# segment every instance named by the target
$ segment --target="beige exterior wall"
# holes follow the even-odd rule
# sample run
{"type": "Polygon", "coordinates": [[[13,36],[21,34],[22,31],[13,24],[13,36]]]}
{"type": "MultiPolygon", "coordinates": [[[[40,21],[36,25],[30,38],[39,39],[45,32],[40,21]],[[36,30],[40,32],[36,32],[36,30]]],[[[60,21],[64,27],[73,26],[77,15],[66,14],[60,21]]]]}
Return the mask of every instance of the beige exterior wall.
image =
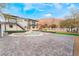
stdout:
{"type": "Polygon", "coordinates": [[[9,24],[6,24],[6,31],[11,31],[22,30],[22,29],[15,24],[12,24],[13,27],[11,28],[9,24]]]}
{"type": "Polygon", "coordinates": [[[32,28],[31,26],[30,30],[39,30],[39,27],[38,29],[36,25],[35,28],[32,28]]]}
{"type": "Polygon", "coordinates": [[[17,18],[17,22],[24,22],[24,19],[20,18],[17,18]]]}
{"type": "MultiPolygon", "coordinates": [[[[31,24],[33,23],[31,22],[35,20],[29,20],[29,21],[24,18],[21,18],[19,17],[6,14],[5,15],[5,19],[7,23],[8,21],[11,22],[20,22],[24,24],[25,26],[23,27],[27,30],[36,30],[37,28],[37,27],[36,25],[34,29],[31,24]],[[29,28],[28,26],[28,22],[31,26],[29,28]]],[[[22,29],[18,26],[16,24],[12,24],[13,27],[11,29],[10,24],[6,24],[6,30],[13,30],[11,31],[15,30],[13,31],[20,30],[24,30],[22,29]]]]}

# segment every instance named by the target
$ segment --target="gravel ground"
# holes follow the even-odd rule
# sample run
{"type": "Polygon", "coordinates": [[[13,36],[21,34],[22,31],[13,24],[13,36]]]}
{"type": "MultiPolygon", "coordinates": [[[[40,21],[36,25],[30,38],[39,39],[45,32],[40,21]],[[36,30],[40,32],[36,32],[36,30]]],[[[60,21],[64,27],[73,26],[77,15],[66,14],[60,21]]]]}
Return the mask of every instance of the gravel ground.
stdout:
{"type": "MultiPolygon", "coordinates": [[[[0,38],[0,55],[3,56],[72,56],[73,54],[73,45],[74,41],[72,36],[63,35],[48,33],[41,33],[44,35],[40,36],[21,36],[19,37],[15,36],[17,37],[10,36],[6,36],[2,38],[0,38]]],[[[39,34],[40,33],[36,34],[39,35],[39,34]]]]}

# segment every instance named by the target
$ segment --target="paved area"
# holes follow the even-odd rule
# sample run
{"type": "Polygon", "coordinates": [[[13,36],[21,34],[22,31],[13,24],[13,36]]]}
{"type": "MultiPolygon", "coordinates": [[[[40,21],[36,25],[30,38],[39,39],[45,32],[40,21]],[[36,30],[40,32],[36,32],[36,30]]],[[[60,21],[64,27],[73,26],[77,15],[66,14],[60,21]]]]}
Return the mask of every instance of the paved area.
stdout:
{"type": "Polygon", "coordinates": [[[74,40],[74,56],[79,56],[79,36],[76,36],[74,40]]]}
{"type": "Polygon", "coordinates": [[[13,33],[8,36],[18,37],[23,36],[23,37],[26,36],[24,37],[29,36],[42,36],[44,33],[37,31],[38,32],[34,31],[28,31],[30,32],[20,33],[13,33]]]}
{"type": "MultiPolygon", "coordinates": [[[[62,35],[49,33],[45,33],[39,32],[38,33],[37,35],[39,35],[39,33],[42,33],[44,35],[39,36],[7,36],[3,38],[0,38],[0,55],[3,56],[72,56],[73,54],[73,45],[74,41],[72,36],[62,35]]],[[[38,32],[34,32],[35,33],[36,33],[38,32]]]]}

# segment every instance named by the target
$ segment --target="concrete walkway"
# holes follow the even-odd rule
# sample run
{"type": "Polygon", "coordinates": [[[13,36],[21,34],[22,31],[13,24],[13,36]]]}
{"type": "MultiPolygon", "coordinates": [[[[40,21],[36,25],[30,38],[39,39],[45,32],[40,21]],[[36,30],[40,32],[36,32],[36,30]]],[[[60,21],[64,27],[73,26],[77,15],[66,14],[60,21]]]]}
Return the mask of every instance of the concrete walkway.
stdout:
{"type": "Polygon", "coordinates": [[[44,34],[40,36],[16,36],[17,37],[13,36],[7,36],[3,38],[0,38],[0,55],[3,56],[72,56],[73,54],[73,45],[74,41],[72,36],[62,35],[49,33],[38,32],[38,33],[36,32],[33,33],[37,33],[37,35],[39,35],[39,34],[40,33],[44,34]]]}
{"type": "Polygon", "coordinates": [[[79,36],[76,36],[74,39],[74,56],[79,56],[79,36]]]}

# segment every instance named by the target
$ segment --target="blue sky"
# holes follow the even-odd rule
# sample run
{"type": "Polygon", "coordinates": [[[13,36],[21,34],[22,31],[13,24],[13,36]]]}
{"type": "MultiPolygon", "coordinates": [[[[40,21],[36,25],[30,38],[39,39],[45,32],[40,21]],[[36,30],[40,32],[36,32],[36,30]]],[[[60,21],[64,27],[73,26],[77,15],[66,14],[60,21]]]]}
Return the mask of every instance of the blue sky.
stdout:
{"type": "Polygon", "coordinates": [[[7,4],[6,8],[2,11],[5,13],[6,13],[18,16],[26,18],[36,19],[43,18],[65,18],[63,17],[67,15],[71,13],[69,11],[70,9],[71,8],[79,8],[79,4],[75,3],[77,4],[71,3],[10,3],[8,4],[7,4]]]}

